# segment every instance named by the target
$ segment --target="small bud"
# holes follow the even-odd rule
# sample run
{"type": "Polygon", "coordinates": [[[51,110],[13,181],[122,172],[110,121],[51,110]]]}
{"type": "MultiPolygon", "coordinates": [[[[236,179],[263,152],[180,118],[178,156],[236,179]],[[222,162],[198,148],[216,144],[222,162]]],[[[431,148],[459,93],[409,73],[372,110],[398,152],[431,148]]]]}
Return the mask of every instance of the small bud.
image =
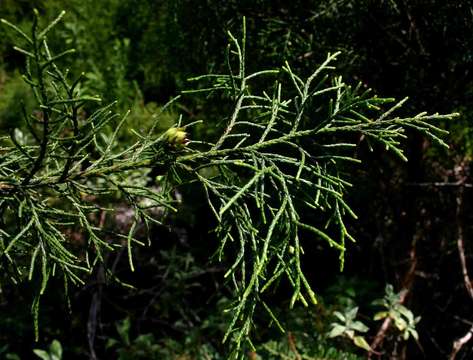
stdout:
{"type": "Polygon", "coordinates": [[[13,189],[13,186],[9,184],[1,182],[0,183],[0,192],[5,191],[7,191],[13,189]]]}
{"type": "Polygon", "coordinates": [[[165,141],[166,141],[172,146],[178,149],[182,149],[183,148],[189,143],[189,139],[187,137],[187,132],[185,132],[185,128],[183,127],[178,128],[173,127],[169,129],[164,133],[163,137],[165,141]]]}

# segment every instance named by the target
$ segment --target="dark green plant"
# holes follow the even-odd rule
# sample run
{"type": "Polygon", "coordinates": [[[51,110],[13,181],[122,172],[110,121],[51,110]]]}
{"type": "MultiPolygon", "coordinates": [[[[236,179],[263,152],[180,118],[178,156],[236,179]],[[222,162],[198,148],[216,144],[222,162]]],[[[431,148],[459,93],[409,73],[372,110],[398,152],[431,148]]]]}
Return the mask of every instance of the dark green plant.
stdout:
{"type": "Polygon", "coordinates": [[[344,313],[335,310],[334,314],[337,318],[337,321],[332,323],[330,332],[328,334],[328,338],[333,338],[342,336],[346,337],[351,340],[353,344],[369,352],[371,349],[365,338],[362,334],[367,332],[369,329],[364,323],[359,320],[356,320],[358,312],[358,307],[348,308],[344,313]]]}
{"type": "Polygon", "coordinates": [[[378,299],[373,302],[374,305],[382,306],[384,309],[378,312],[374,315],[374,320],[380,320],[388,318],[392,319],[393,322],[405,342],[411,337],[418,341],[418,334],[416,328],[417,323],[422,319],[419,316],[415,317],[410,309],[403,305],[400,300],[400,293],[395,293],[392,285],[388,284],[385,289],[385,294],[382,299],[378,299]]]}
{"type": "Polygon", "coordinates": [[[358,360],[363,358],[352,352],[344,351],[339,348],[334,346],[321,337],[315,334],[307,334],[306,332],[294,333],[291,332],[280,339],[268,341],[257,347],[255,359],[262,360],[277,360],[281,359],[290,360],[297,360],[302,359],[309,360],[330,359],[337,360],[341,359],[348,360],[358,360]]]}
{"type": "Polygon", "coordinates": [[[48,351],[40,349],[34,349],[33,351],[35,355],[39,358],[43,360],[62,360],[63,356],[62,358],[63,351],[61,343],[57,340],[53,340],[50,345],[48,351]]]}
{"type": "Polygon", "coordinates": [[[197,344],[193,343],[188,344],[186,338],[183,344],[179,343],[169,338],[159,341],[156,338],[152,333],[141,334],[134,338],[130,337],[130,319],[126,318],[116,324],[117,331],[119,335],[119,339],[113,338],[109,338],[105,347],[110,351],[115,351],[117,360],[126,360],[141,359],[145,360],[174,359],[214,359],[212,360],[224,359],[224,355],[220,355],[215,351],[210,343],[197,344]],[[195,356],[190,353],[196,353],[195,356]]]}
{"type": "Polygon", "coordinates": [[[92,114],[84,114],[82,107],[89,102],[100,102],[99,98],[84,94],[81,87],[81,76],[71,81],[68,77],[56,64],[63,57],[73,52],[73,48],[57,54],[50,53],[46,35],[62,19],[63,13],[47,27],[40,31],[37,12],[30,36],[5,20],[1,21],[17,32],[25,43],[24,48],[14,48],[26,56],[26,71],[24,79],[30,86],[37,104],[33,114],[23,113],[29,132],[19,139],[17,130],[1,138],[0,189],[1,254],[5,269],[15,282],[22,279],[39,280],[38,296],[33,304],[33,311],[36,315],[40,296],[45,290],[50,276],[63,275],[66,288],[68,283],[82,283],[81,273],[89,273],[95,264],[103,259],[104,252],[128,244],[130,266],[133,270],[131,242],[139,242],[133,235],[140,220],[146,227],[157,220],[148,214],[147,209],[158,206],[173,210],[172,200],[163,193],[158,193],[146,185],[146,170],[171,160],[175,153],[171,146],[153,133],[156,122],[146,135],[140,136],[140,140],[125,148],[117,146],[115,140],[126,119],[126,115],[121,117],[113,132],[103,130],[119,116],[111,111],[113,104],[100,107],[92,114]],[[109,201],[102,202],[97,198],[106,199],[116,196],[130,203],[134,211],[134,221],[128,233],[109,232],[97,225],[97,213],[111,211],[107,206],[109,201]],[[88,234],[84,244],[71,241],[71,233],[77,230],[78,226],[88,234]],[[29,265],[25,265],[25,258],[29,258],[29,265]]]}
{"type": "Polygon", "coordinates": [[[16,128],[19,129],[23,128],[21,117],[17,115],[22,113],[22,108],[24,107],[29,110],[31,110],[33,106],[33,102],[29,97],[29,87],[22,79],[19,73],[15,73],[10,76],[5,76],[4,84],[0,83],[1,98],[0,107],[0,127],[6,134],[16,128]]]}
{"type": "Polygon", "coordinates": [[[23,114],[29,133],[22,141],[13,134],[1,138],[0,183],[0,251],[4,271],[15,281],[32,280],[39,285],[32,312],[37,316],[39,300],[52,276],[63,276],[66,288],[69,283],[80,284],[107,252],[126,246],[130,268],[134,270],[132,244],[143,244],[136,237],[137,228],[161,222],[149,212],[152,207],[175,211],[174,188],[196,183],[200,184],[207,198],[208,204],[218,223],[217,232],[219,243],[217,258],[231,262],[225,277],[234,285],[235,295],[230,311],[233,316],[223,340],[232,340],[232,357],[241,357],[243,344],[254,350],[250,338],[255,310],[261,306],[280,328],[279,322],[263,298],[284,277],[292,287],[291,307],[298,301],[307,306],[317,302],[315,293],[303,270],[301,258],[316,238],[338,252],[342,270],[348,240],[354,241],[347,228],[347,218],[357,218],[345,199],[351,185],[348,174],[351,167],[359,162],[354,151],[360,141],[383,147],[406,161],[400,145],[406,128],[416,129],[430,139],[445,146],[439,136],[446,132],[431,124],[436,120],[450,119],[457,114],[444,115],[421,113],[411,117],[399,117],[394,114],[405,102],[378,97],[361,84],[353,87],[334,74],[334,62],[339,54],[330,54],[320,66],[306,76],[294,72],[288,62],[279,68],[247,72],[245,24],[240,41],[230,32],[227,54],[228,73],[205,75],[191,80],[207,83],[204,88],[189,90],[186,94],[222,92],[222,118],[226,123],[217,139],[201,139],[188,142],[185,132],[192,123],[184,126],[180,118],[172,128],[163,134],[156,134],[158,118],[147,131],[132,130],[136,137],[134,144],[124,146],[116,141],[126,118],[122,116],[112,133],[103,130],[119,116],[112,111],[112,105],[100,106],[92,115],[82,111],[85,104],[100,102],[100,98],[86,94],[79,78],[70,81],[67,71],[60,70],[60,59],[74,51],[69,50],[56,54],[50,52],[46,35],[60,20],[63,14],[41,31],[36,12],[31,33],[27,34],[6,20],[1,21],[20,35],[24,45],[15,49],[26,56],[25,81],[29,84],[37,104],[34,114],[23,114]],[[125,234],[104,228],[99,220],[100,215],[113,212],[113,203],[126,202],[134,211],[132,223],[125,234]],[[159,192],[148,184],[154,180],[161,186],[159,192]],[[81,232],[83,241],[74,240],[74,232],[81,232]]]}
{"type": "Polygon", "coordinates": [[[14,353],[9,351],[9,345],[5,345],[0,348],[0,355],[7,360],[21,360],[21,359],[18,354],[14,353]]]}
{"type": "Polygon", "coordinates": [[[161,350],[161,346],[157,344],[153,334],[144,334],[140,335],[134,339],[130,339],[130,319],[127,318],[115,324],[119,338],[118,339],[112,338],[108,338],[106,346],[107,349],[116,348],[117,355],[119,360],[138,359],[157,359],[161,350]]]}
{"type": "Polygon", "coordinates": [[[325,62],[306,78],[294,73],[287,62],[282,68],[246,73],[245,36],[243,29],[242,42],[231,34],[227,54],[228,74],[202,76],[191,80],[208,82],[204,89],[187,91],[189,93],[222,91],[234,104],[222,135],[213,143],[196,153],[177,158],[177,163],[193,161],[195,176],[205,189],[210,207],[219,223],[217,230],[221,239],[218,255],[221,259],[226,247],[235,246],[240,249],[226,276],[233,280],[238,297],[233,308],[233,319],[224,339],[233,338],[238,348],[242,340],[249,334],[255,309],[259,304],[278,323],[263,299],[264,293],[284,275],[293,288],[291,307],[298,300],[305,305],[316,302],[315,295],[302,269],[301,261],[304,251],[301,236],[306,233],[326,242],[328,246],[338,251],[342,271],[347,240],[355,241],[347,230],[346,217],[357,217],[343,198],[351,185],[347,173],[348,165],[360,162],[353,154],[359,140],[366,140],[370,146],[377,143],[403,160],[407,160],[400,146],[406,128],[416,129],[435,142],[447,146],[437,135],[446,133],[430,123],[434,120],[453,118],[456,114],[444,115],[421,113],[413,117],[398,117],[394,114],[408,99],[395,103],[393,99],[379,98],[360,84],[353,88],[332,74],[334,60],[339,54],[329,54],[325,62]],[[314,224],[307,213],[324,220],[314,224]],[[256,93],[252,91],[265,85],[267,90],[256,93]]]}

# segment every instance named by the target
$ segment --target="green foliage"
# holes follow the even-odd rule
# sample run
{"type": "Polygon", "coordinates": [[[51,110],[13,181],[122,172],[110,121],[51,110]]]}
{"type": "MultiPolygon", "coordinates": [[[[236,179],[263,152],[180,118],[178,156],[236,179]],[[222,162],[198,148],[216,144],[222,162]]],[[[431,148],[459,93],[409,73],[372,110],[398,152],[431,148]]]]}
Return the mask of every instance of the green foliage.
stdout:
{"type": "Polygon", "coordinates": [[[63,350],[61,344],[58,340],[53,340],[50,345],[48,351],[39,349],[34,349],[33,351],[36,356],[43,360],[62,360],[62,356],[63,350]]]}
{"type": "Polygon", "coordinates": [[[78,50],[73,61],[66,59],[68,66],[71,66],[71,71],[76,77],[83,71],[85,77],[83,86],[93,93],[99,93],[106,103],[119,100],[119,109],[122,110],[132,102],[136,94],[136,88],[127,78],[129,62],[128,57],[130,50],[130,39],[125,37],[121,39],[117,36],[115,28],[115,18],[118,10],[121,6],[121,2],[115,0],[107,2],[106,6],[99,6],[92,0],[79,1],[75,0],[67,0],[67,5],[62,1],[49,1],[43,8],[44,16],[48,19],[54,19],[57,13],[64,9],[68,10],[68,15],[63,22],[50,37],[49,41],[53,44],[52,49],[67,46],[78,50]],[[93,36],[93,41],[90,41],[90,29],[94,29],[93,36]]]}
{"type": "Polygon", "coordinates": [[[375,300],[372,304],[384,307],[385,310],[377,312],[374,316],[374,320],[379,320],[387,318],[391,318],[400,334],[402,335],[403,340],[407,340],[411,337],[418,341],[418,334],[416,330],[416,324],[420,321],[421,317],[414,317],[412,311],[400,303],[400,293],[395,293],[392,285],[388,284],[385,289],[385,296],[381,299],[375,300]]]}
{"type": "Polygon", "coordinates": [[[5,345],[0,348],[0,355],[7,360],[21,360],[21,358],[15,353],[9,351],[9,345],[5,345]]]}
{"type": "Polygon", "coordinates": [[[338,360],[342,359],[347,360],[358,360],[362,358],[354,353],[341,350],[324,342],[324,340],[319,337],[311,337],[306,334],[289,334],[286,339],[283,339],[279,341],[269,341],[261,346],[256,353],[255,359],[262,360],[272,360],[287,359],[296,360],[300,359],[315,360],[323,359],[330,360],[338,360]]]}
{"type": "Polygon", "coordinates": [[[302,233],[310,233],[339,252],[340,266],[343,270],[346,239],[353,240],[346,227],[346,217],[357,217],[343,198],[351,185],[345,171],[347,164],[360,162],[352,154],[360,135],[370,143],[378,143],[401,159],[407,160],[400,147],[405,128],[414,128],[439,144],[446,145],[437,135],[445,132],[429,123],[435,119],[446,119],[456,115],[428,115],[424,112],[412,117],[398,117],[393,114],[405,103],[406,99],[383,109],[384,105],[394,100],[374,96],[360,84],[353,88],[331,73],[332,65],[338,54],[329,54],[321,66],[305,78],[294,73],[288,63],[278,69],[263,70],[248,74],[246,70],[245,47],[245,28],[240,42],[231,34],[227,54],[228,74],[202,76],[191,80],[207,81],[206,88],[199,90],[191,90],[186,93],[222,91],[234,104],[222,136],[199,152],[176,159],[194,162],[195,174],[206,191],[208,203],[219,223],[217,231],[222,240],[218,255],[221,259],[226,246],[233,243],[239,250],[226,276],[232,279],[238,298],[232,310],[233,318],[224,340],[232,336],[238,352],[242,339],[249,334],[256,305],[260,303],[278,325],[276,320],[262,298],[263,294],[284,275],[293,288],[291,307],[298,300],[305,305],[316,302],[315,295],[302,270],[301,261],[304,250],[300,240],[302,233]],[[306,222],[304,215],[309,213],[323,219],[319,227],[306,222]],[[261,216],[253,217],[254,208],[261,216]],[[242,181],[242,173],[247,180],[242,181]]]}
{"type": "MultiPolygon", "coordinates": [[[[20,140],[16,132],[2,138],[0,169],[0,254],[5,263],[4,270],[15,281],[30,280],[39,285],[32,311],[37,314],[40,299],[51,277],[62,276],[65,284],[80,284],[96,265],[104,262],[105,254],[119,248],[126,248],[130,269],[134,270],[132,246],[143,243],[136,236],[138,228],[160,223],[164,218],[155,218],[151,209],[178,210],[172,193],[178,187],[200,185],[218,224],[216,231],[219,243],[216,259],[230,263],[225,276],[233,285],[234,293],[230,308],[231,318],[222,340],[232,342],[232,358],[242,357],[245,350],[257,350],[251,341],[255,311],[263,309],[278,327],[283,328],[264,297],[284,279],[292,288],[290,307],[299,302],[306,306],[318,302],[303,268],[303,256],[317,240],[337,251],[342,269],[349,240],[353,241],[346,224],[349,218],[357,218],[345,199],[350,187],[349,169],[360,161],[353,151],[362,139],[372,146],[381,146],[406,161],[400,143],[407,129],[414,129],[441,145],[446,145],[440,137],[446,132],[431,124],[434,120],[446,120],[456,116],[421,113],[411,117],[396,116],[395,112],[406,102],[378,97],[361,84],[352,87],[334,72],[334,63],[339,53],[329,54],[323,63],[306,75],[293,70],[288,62],[277,67],[248,71],[245,23],[240,41],[230,32],[226,59],[227,73],[204,75],[191,80],[206,83],[203,88],[184,91],[187,95],[204,93],[221,102],[220,117],[225,124],[215,138],[196,139],[187,144],[186,132],[195,122],[183,125],[180,117],[173,127],[162,135],[157,134],[159,116],[152,115],[149,129],[130,129],[136,139],[131,143],[119,143],[120,131],[127,118],[114,113],[111,105],[99,106],[100,99],[90,95],[90,91],[116,84],[120,95],[126,92],[126,83],[120,85],[104,76],[89,76],[89,87],[83,84],[80,76],[71,80],[68,72],[61,70],[60,63],[73,49],[54,53],[49,48],[46,34],[61,20],[63,14],[40,31],[36,12],[30,35],[5,20],[1,21],[18,34],[24,45],[15,49],[26,57],[25,81],[30,85],[36,103],[33,114],[23,113],[27,130],[20,140]],[[113,213],[116,202],[127,203],[133,210],[133,220],[126,232],[105,228],[99,219],[102,214],[113,213]],[[80,229],[82,233],[80,242],[71,235],[80,229]],[[160,191],[148,185],[157,179],[160,191]],[[114,126],[114,131],[106,131],[107,126],[114,126]]],[[[126,346],[146,347],[154,352],[153,338],[143,335],[131,340],[128,334],[129,326],[126,322],[119,326],[120,341],[126,346]]],[[[122,80],[125,70],[119,60],[130,44],[125,41],[115,44],[114,73],[122,80]]],[[[350,328],[345,324],[346,335],[361,328],[350,314],[350,328]]],[[[353,333],[353,340],[359,347],[365,344],[353,333]]],[[[114,274],[107,268],[107,275],[113,279],[114,274]]],[[[162,113],[177,99],[162,108],[162,113]]]]}
{"type": "Polygon", "coordinates": [[[23,106],[29,113],[33,107],[33,103],[28,85],[26,84],[18,73],[14,73],[10,78],[4,75],[4,79],[0,81],[0,129],[6,132],[9,132],[16,128],[21,128],[25,126],[18,115],[23,112],[23,106]]]}
{"type": "Polygon", "coordinates": [[[336,311],[334,313],[338,320],[338,321],[331,324],[331,330],[328,334],[328,338],[333,338],[341,336],[345,336],[349,338],[355,345],[369,352],[371,349],[364,337],[361,333],[366,333],[369,329],[365,324],[360,321],[356,319],[358,312],[358,307],[354,307],[349,309],[348,309],[343,313],[336,311]]]}
{"type": "Polygon", "coordinates": [[[151,222],[159,222],[148,214],[148,209],[157,206],[173,209],[171,200],[146,186],[146,178],[137,181],[138,176],[143,177],[143,170],[158,165],[167,145],[153,134],[155,126],[137,142],[127,148],[117,147],[115,139],[127,116],[123,116],[113,133],[103,132],[104,127],[119,116],[111,111],[112,104],[100,108],[90,115],[84,113],[83,106],[87,103],[100,101],[100,99],[86,95],[81,87],[81,77],[70,82],[67,75],[55,63],[66,55],[72,53],[72,49],[56,54],[51,53],[45,36],[60,20],[64,12],[59,17],[41,31],[39,27],[37,13],[30,36],[5,20],[1,21],[14,30],[22,37],[25,47],[15,49],[26,56],[26,73],[23,78],[30,86],[36,102],[35,112],[31,115],[24,109],[23,113],[29,134],[19,138],[16,131],[1,139],[3,156],[0,171],[1,200],[0,204],[2,257],[7,261],[10,276],[17,281],[24,278],[35,280],[40,284],[37,297],[33,305],[33,312],[37,314],[39,297],[45,291],[49,278],[57,273],[64,277],[65,287],[69,283],[83,283],[80,274],[88,274],[98,261],[103,261],[103,252],[127,244],[130,266],[133,270],[131,242],[139,242],[134,237],[135,228],[140,219],[146,227],[151,222]],[[107,202],[93,202],[99,194],[104,200],[111,196],[121,196],[123,200],[131,203],[134,209],[134,221],[127,234],[109,233],[97,224],[95,214],[107,210],[107,202]],[[86,244],[76,244],[69,238],[77,223],[87,232],[86,244]],[[29,258],[29,266],[25,267],[25,257],[29,258]],[[105,235],[114,241],[105,241],[105,235]]]}
{"type": "Polygon", "coordinates": [[[161,348],[156,342],[155,337],[151,334],[142,334],[132,340],[130,338],[130,319],[127,318],[116,324],[116,329],[120,339],[108,338],[106,346],[107,349],[116,348],[117,359],[121,360],[136,359],[157,359],[161,348]]]}
{"type": "MultiPolygon", "coordinates": [[[[201,336],[199,340],[193,339],[195,332],[203,331],[207,326],[218,327],[219,318],[217,316],[208,318],[199,330],[195,329],[189,333],[180,341],[170,338],[166,338],[159,340],[151,333],[145,333],[133,338],[130,334],[131,323],[129,317],[116,324],[118,338],[108,338],[107,345],[108,353],[121,360],[134,359],[178,359],[193,360],[203,359],[222,360],[227,359],[227,355],[218,350],[214,345],[215,341],[210,337],[201,336]]],[[[292,359],[296,360],[301,358],[310,360],[321,359],[361,359],[356,354],[338,349],[321,336],[311,333],[312,327],[305,323],[303,328],[293,332],[272,336],[270,340],[266,340],[260,343],[255,343],[255,350],[247,355],[251,359],[292,359]]]]}
{"type": "MultiPolygon", "coordinates": [[[[330,324],[331,328],[327,335],[330,338],[347,338],[355,345],[367,351],[372,351],[366,339],[366,334],[370,329],[366,324],[357,319],[359,309],[354,299],[351,295],[346,298],[342,296],[340,304],[345,306],[343,311],[334,310],[333,315],[338,319],[330,324]]],[[[400,293],[394,293],[392,285],[387,285],[385,289],[385,294],[382,299],[378,299],[372,302],[373,305],[384,307],[384,310],[376,312],[373,318],[375,321],[390,318],[393,322],[403,341],[407,341],[412,336],[417,342],[418,338],[418,334],[416,330],[416,324],[420,321],[420,317],[414,317],[413,312],[400,302],[400,293]]],[[[334,304],[334,308],[336,309],[338,305],[334,304]]]]}
{"type": "Polygon", "coordinates": [[[197,359],[206,358],[218,360],[224,358],[214,350],[211,344],[194,344],[188,342],[189,338],[185,339],[184,344],[181,344],[172,339],[168,338],[163,341],[158,341],[152,333],[147,333],[139,335],[135,338],[130,338],[130,319],[127,318],[117,324],[117,331],[119,335],[119,339],[111,338],[107,340],[106,348],[116,354],[116,358],[120,360],[124,360],[141,359],[145,360],[152,359],[197,359]]]}

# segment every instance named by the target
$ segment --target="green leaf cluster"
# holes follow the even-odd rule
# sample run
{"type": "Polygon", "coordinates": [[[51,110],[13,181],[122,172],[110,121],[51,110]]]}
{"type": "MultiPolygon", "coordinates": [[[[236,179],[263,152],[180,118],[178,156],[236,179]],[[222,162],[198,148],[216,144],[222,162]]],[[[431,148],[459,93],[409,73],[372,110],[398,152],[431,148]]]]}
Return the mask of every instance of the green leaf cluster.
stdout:
{"type": "Polygon", "coordinates": [[[411,337],[418,341],[418,334],[416,329],[416,325],[421,319],[419,316],[415,317],[411,310],[402,304],[400,300],[400,293],[395,293],[392,285],[388,284],[385,289],[385,296],[381,299],[375,300],[372,304],[384,307],[385,310],[377,312],[374,316],[374,320],[379,320],[389,318],[393,321],[397,329],[401,334],[403,339],[407,340],[411,337]]]}
{"type": "Polygon", "coordinates": [[[34,349],[33,351],[35,355],[39,358],[43,360],[62,360],[62,355],[63,351],[61,343],[57,340],[53,340],[50,345],[49,347],[49,351],[38,349],[34,349]]]}

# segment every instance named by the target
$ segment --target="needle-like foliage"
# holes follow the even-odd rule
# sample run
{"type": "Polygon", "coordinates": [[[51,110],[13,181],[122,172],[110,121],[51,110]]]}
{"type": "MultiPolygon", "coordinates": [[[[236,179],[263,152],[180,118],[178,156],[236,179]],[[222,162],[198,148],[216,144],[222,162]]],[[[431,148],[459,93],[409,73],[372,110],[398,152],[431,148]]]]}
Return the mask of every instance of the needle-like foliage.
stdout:
{"type": "Polygon", "coordinates": [[[137,142],[127,147],[119,146],[116,140],[119,132],[126,120],[126,115],[121,117],[112,111],[113,104],[100,107],[88,117],[82,109],[90,102],[100,102],[100,98],[83,95],[81,87],[81,76],[70,81],[68,71],[62,71],[57,64],[63,56],[73,53],[73,48],[54,55],[48,47],[47,34],[61,20],[63,13],[42,31],[38,25],[39,17],[36,11],[30,36],[3,18],[2,23],[13,29],[22,38],[24,46],[14,48],[26,56],[26,70],[23,78],[30,86],[38,107],[33,114],[23,113],[27,136],[16,128],[1,138],[0,179],[0,251],[3,271],[8,272],[13,282],[26,278],[40,284],[33,306],[36,329],[39,299],[44,292],[50,277],[56,274],[63,276],[66,287],[68,283],[81,284],[83,275],[90,273],[95,264],[104,259],[104,253],[127,244],[130,267],[133,271],[131,247],[133,242],[140,243],[134,236],[137,223],[144,224],[147,228],[150,222],[159,222],[146,211],[156,206],[174,210],[171,199],[147,186],[145,172],[154,166],[164,166],[173,156],[173,150],[163,137],[155,136],[153,127],[148,134],[140,136],[137,142]],[[102,214],[113,210],[106,206],[113,197],[118,197],[127,201],[134,211],[134,220],[127,234],[105,230],[97,220],[102,214]],[[85,233],[86,245],[73,240],[73,233],[79,231],[85,233]],[[116,127],[112,132],[106,130],[111,123],[116,127]]]}
{"type": "Polygon", "coordinates": [[[47,34],[61,19],[62,15],[41,31],[36,16],[30,36],[3,19],[4,24],[15,30],[25,45],[16,49],[26,56],[25,81],[30,85],[37,103],[36,113],[23,115],[29,134],[19,139],[17,130],[1,138],[0,181],[0,254],[3,268],[17,281],[26,278],[39,284],[33,310],[36,315],[40,298],[51,276],[63,276],[65,283],[82,283],[83,274],[89,274],[96,263],[104,260],[104,252],[127,246],[130,266],[133,270],[132,249],[137,225],[159,221],[147,211],[154,207],[173,210],[172,189],[190,182],[201,184],[210,210],[218,221],[218,259],[232,260],[225,277],[233,283],[235,291],[232,319],[224,338],[232,341],[233,356],[238,357],[245,341],[249,339],[254,313],[258,306],[268,312],[276,325],[281,326],[268,305],[263,301],[263,295],[283,278],[292,286],[291,307],[297,302],[307,305],[317,303],[316,296],[303,270],[304,249],[319,241],[338,252],[342,270],[348,240],[353,240],[346,225],[347,217],[357,218],[345,199],[351,187],[348,170],[359,162],[354,150],[361,141],[379,144],[406,161],[400,145],[407,128],[413,128],[439,144],[446,146],[439,136],[446,132],[432,125],[432,121],[453,118],[455,114],[442,115],[422,113],[412,117],[399,117],[394,113],[406,102],[377,97],[361,85],[351,87],[334,74],[334,62],[339,54],[330,54],[318,68],[306,76],[295,73],[287,62],[279,68],[247,73],[245,25],[241,41],[230,33],[227,54],[228,73],[199,76],[192,81],[207,83],[204,87],[184,93],[223,93],[223,99],[233,105],[221,134],[214,142],[204,139],[187,143],[181,124],[160,136],[155,134],[155,125],[144,134],[137,134],[136,143],[125,147],[117,143],[117,136],[127,117],[113,113],[112,105],[102,106],[90,115],[84,115],[83,106],[90,102],[100,102],[98,98],[84,95],[81,89],[81,78],[70,80],[67,71],[59,70],[58,61],[74,50],[54,54],[48,49],[47,34]],[[113,212],[107,205],[114,196],[122,196],[134,210],[134,221],[126,233],[106,231],[98,220],[98,213],[113,212]],[[147,185],[146,174],[151,168],[163,168],[159,192],[147,185]],[[74,243],[71,234],[79,230],[84,234],[85,244],[74,243]],[[116,128],[111,132],[106,130],[111,122],[116,128]]]}
{"type": "Polygon", "coordinates": [[[206,82],[205,88],[186,92],[224,92],[234,105],[225,128],[217,141],[192,154],[179,157],[177,162],[193,173],[205,190],[209,206],[219,222],[217,230],[220,240],[219,259],[231,242],[236,245],[230,247],[229,254],[234,260],[225,276],[232,279],[237,295],[232,311],[233,317],[224,339],[233,338],[235,354],[250,332],[256,307],[266,310],[274,323],[280,326],[278,321],[262,298],[262,294],[284,277],[292,287],[291,307],[298,301],[305,305],[318,302],[302,267],[304,249],[301,243],[301,237],[312,237],[314,241],[305,242],[305,246],[313,246],[315,241],[322,241],[339,253],[340,267],[343,271],[347,240],[355,241],[346,227],[346,217],[357,217],[345,200],[347,191],[353,191],[347,172],[355,164],[361,161],[355,157],[355,149],[362,139],[370,144],[377,143],[403,160],[407,160],[400,145],[407,128],[418,130],[429,139],[443,146],[448,147],[440,137],[447,132],[431,124],[436,120],[450,119],[457,114],[444,115],[421,113],[412,117],[398,117],[395,113],[407,99],[397,102],[393,99],[378,97],[360,84],[352,88],[334,73],[334,62],[340,53],[328,54],[326,60],[308,76],[297,75],[286,61],[281,68],[247,73],[245,53],[245,25],[240,42],[230,33],[227,55],[228,73],[202,76],[190,80],[206,82]]]}

